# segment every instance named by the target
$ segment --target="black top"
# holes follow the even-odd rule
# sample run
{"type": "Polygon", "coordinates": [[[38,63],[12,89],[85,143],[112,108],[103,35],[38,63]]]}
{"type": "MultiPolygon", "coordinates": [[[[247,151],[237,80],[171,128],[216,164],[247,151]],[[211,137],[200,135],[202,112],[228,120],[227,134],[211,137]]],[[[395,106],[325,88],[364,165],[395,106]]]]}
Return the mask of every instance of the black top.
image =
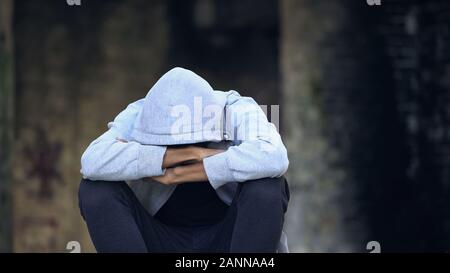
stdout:
{"type": "Polygon", "coordinates": [[[162,222],[169,225],[180,226],[197,226],[210,225],[218,222],[225,217],[228,206],[219,198],[209,182],[196,182],[192,183],[186,183],[178,185],[168,200],[156,214],[155,217],[162,222]]]}
{"type": "MultiPolygon", "coordinates": [[[[155,217],[162,222],[169,225],[182,226],[195,226],[210,225],[218,222],[225,217],[225,215],[229,206],[226,204],[219,198],[214,189],[208,181],[202,182],[185,183],[178,185],[168,200],[156,214],[155,217]]],[[[205,143],[197,143],[193,145],[208,148],[213,148],[226,149],[223,143],[203,142],[205,143]]],[[[184,162],[179,165],[184,165],[190,162],[184,162]]],[[[187,145],[176,145],[182,147],[187,145]]]]}

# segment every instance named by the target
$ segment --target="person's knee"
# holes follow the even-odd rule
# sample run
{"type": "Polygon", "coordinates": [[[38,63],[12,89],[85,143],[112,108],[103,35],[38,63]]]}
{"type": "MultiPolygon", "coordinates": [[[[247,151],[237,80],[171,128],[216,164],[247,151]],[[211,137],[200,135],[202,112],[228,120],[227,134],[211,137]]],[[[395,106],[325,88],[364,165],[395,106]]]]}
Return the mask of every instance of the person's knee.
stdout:
{"type": "Polygon", "coordinates": [[[243,182],[243,183],[240,195],[247,201],[255,204],[262,205],[268,208],[282,206],[283,208],[287,200],[285,189],[285,177],[280,177],[278,178],[267,178],[249,181],[243,182]]]}
{"type": "Polygon", "coordinates": [[[123,192],[123,187],[126,186],[125,182],[107,181],[94,181],[86,179],[82,179],[79,186],[79,193],[78,193],[80,209],[83,211],[88,210],[99,210],[105,207],[119,197],[123,192]]]}

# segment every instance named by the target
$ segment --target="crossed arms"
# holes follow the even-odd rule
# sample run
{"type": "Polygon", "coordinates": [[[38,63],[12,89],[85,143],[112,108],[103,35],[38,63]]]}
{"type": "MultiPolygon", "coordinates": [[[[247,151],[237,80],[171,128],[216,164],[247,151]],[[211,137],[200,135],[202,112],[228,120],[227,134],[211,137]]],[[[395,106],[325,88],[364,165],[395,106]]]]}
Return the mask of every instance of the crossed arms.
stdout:
{"type": "MultiPolygon", "coordinates": [[[[222,150],[206,148],[194,146],[189,146],[181,148],[167,148],[163,158],[162,167],[165,171],[163,175],[151,177],[154,180],[166,185],[193,182],[200,182],[207,181],[208,179],[203,163],[203,159],[225,151],[222,150]]],[[[127,141],[119,140],[123,143],[127,141]]]]}
{"type": "MultiPolygon", "coordinates": [[[[215,189],[229,182],[240,182],[267,177],[278,177],[284,174],[289,164],[287,152],[275,127],[267,121],[265,115],[260,108],[253,108],[252,113],[246,113],[246,118],[256,118],[264,120],[270,129],[252,138],[246,138],[242,120],[238,118],[231,124],[232,129],[236,131],[236,135],[240,142],[224,151],[190,146],[182,148],[172,148],[164,146],[142,145],[129,139],[129,133],[138,114],[143,104],[143,99],[131,104],[116,117],[113,122],[108,124],[109,130],[92,142],[83,154],[81,160],[81,172],[85,178],[93,180],[119,181],[124,180],[134,180],[151,177],[164,184],[168,184],[198,181],[209,181],[215,189]],[[172,167],[183,162],[192,162],[192,164],[172,167]]],[[[257,105],[253,99],[234,93],[229,98],[229,105],[257,105]]]]}

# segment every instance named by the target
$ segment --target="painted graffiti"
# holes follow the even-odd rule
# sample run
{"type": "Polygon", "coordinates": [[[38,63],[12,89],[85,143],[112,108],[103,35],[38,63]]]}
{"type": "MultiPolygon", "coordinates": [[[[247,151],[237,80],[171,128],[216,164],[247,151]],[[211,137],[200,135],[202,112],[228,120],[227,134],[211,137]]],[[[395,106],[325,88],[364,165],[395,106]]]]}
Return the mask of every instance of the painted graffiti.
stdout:
{"type": "Polygon", "coordinates": [[[62,143],[58,141],[50,141],[46,132],[41,128],[37,128],[35,131],[34,142],[24,148],[24,154],[26,159],[29,160],[31,166],[27,173],[27,179],[37,179],[39,182],[39,186],[37,191],[31,193],[31,195],[35,196],[41,199],[52,199],[54,191],[53,186],[54,183],[64,184],[62,177],[57,167],[57,164],[60,159],[62,150],[62,143]]]}

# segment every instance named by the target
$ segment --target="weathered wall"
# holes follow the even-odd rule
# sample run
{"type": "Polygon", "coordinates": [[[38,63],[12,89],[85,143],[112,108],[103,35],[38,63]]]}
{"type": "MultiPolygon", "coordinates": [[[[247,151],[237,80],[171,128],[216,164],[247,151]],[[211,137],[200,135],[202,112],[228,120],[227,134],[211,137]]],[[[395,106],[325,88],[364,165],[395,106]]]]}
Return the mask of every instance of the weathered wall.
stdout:
{"type": "Polygon", "coordinates": [[[11,251],[12,240],[11,239],[11,228],[10,224],[12,215],[11,206],[11,146],[13,142],[13,100],[14,96],[13,81],[14,68],[13,65],[13,39],[12,24],[13,4],[12,0],[0,1],[0,252],[7,252],[11,251]]]}
{"type": "Polygon", "coordinates": [[[81,1],[81,6],[69,6],[63,1],[52,1],[47,6],[37,1],[16,1],[15,24],[17,62],[17,146],[14,151],[17,155],[14,164],[14,251],[64,251],[66,243],[71,240],[81,240],[82,251],[93,250],[84,225],[78,213],[77,202],[77,189],[79,181],[79,157],[90,141],[106,129],[106,123],[130,102],[143,96],[160,75],[172,66],[183,66],[194,70],[207,79],[218,89],[238,89],[242,94],[254,96],[261,104],[277,104],[279,100],[278,53],[277,49],[278,17],[275,1],[267,1],[266,5],[276,8],[252,12],[252,16],[243,16],[251,10],[254,0],[229,1],[225,7],[221,1],[202,2],[211,8],[205,10],[199,1],[147,1],[143,0],[123,1],[81,1]],[[206,26],[197,21],[212,16],[216,19],[206,26]]]}
{"type": "MultiPolygon", "coordinates": [[[[388,54],[393,68],[394,87],[396,91],[397,111],[405,131],[404,141],[408,157],[405,163],[406,182],[401,190],[403,198],[397,203],[397,207],[394,211],[398,224],[396,230],[390,233],[397,238],[397,246],[392,242],[392,247],[403,250],[412,249],[416,251],[448,251],[450,246],[450,210],[448,203],[450,196],[450,63],[450,2],[442,0],[414,1],[391,0],[385,3],[383,10],[384,19],[379,25],[378,30],[385,40],[384,49],[388,54]]],[[[386,215],[379,214],[378,219],[378,231],[389,228],[381,224],[386,215]]],[[[386,211],[393,208],[384,206],[386,211]]]]}
{"type": "MultiPolygon", "coordinates": [[[[12,134],[10,118],[15,115],[12,176],[14,203],[14,251],[64,251],[67,241],[80,240],[83,252],[93,250],[83,222],[78,213],[77,194],[80,155],[88,143],[106,129],[106,123],[130,102],[143,96],[161,73],[175,65],[185,66],[199,72],[220,89],[234,88],[264,104],[281,104],[283,137],[288,147],[291,163],[288,176],[292,191],[292,198],[286,221],[291,250],[321,252],[364,251],[368,240],[379,240],[383,251],[433,251],[448,250],[450,225],[448,181],[450,177],[450,113],[449,84],[450,2],[443,0],[416,1],[384,0],[381,6],[367,6],[366,1],[342,0],[281,0],[277,16],[276,1],[258,2],[260,9],[253,10],[256,0],[198,1],[131,0],[83,1],[81,6],[68,7],[64,1],[45,1],[25,0],[15,1],[14,24],[15,48],[15,104],[11,100],[12,64],[9,60],[11,35],[4,35],[13,11],[3,8],[12,1],[1,0],[1,9],[0,40],[0,183],[0,238],[11,239],[7,235],[8,195],[6,148],[12,149],[7,136],[12,134]]],[[[2,247],[10,243],[2,239],[2,247]]]]}
{"type": "Polygon", "coordinates": [[[40,1],[16,1],[15,25],[16,42],[17,74],[17,135],[14,166],[14,251],[65,251],[66,242],[81,239],[82,251],[92,251],[93,249],[78,210],[77,195],[79,179],[79,160],[82,152],[90,141],[106,129],[106,123],[130,102],[143,96],[164,69],[167,44],[167,24],[164,1],[127,1],[126,5],[121,1],[82,1],[82,5],[70,7],[63,0],[43,5],[40,1]]]}
{"type": "Polygon", "coordinates": [[[367,241],[378,239],[370,237],[367,216],[368,209],[376,204],[366,192],[381,190],[380,181],[386,181],[384,185],[394,184],[398,179],[395,174],[401,172],[402,166],[396,163],[401,155],[401,146],[397,136],[402,132],[397,132],[394,103],[395,96],[391,87],[390,72],[383,51],[378,50],[380,40],[375,31],[374,8],[370,8],[364,1],[342,1],[284,0],[282,4],[282,67],[286,130],[285,136],[292,164],[288,174],[294,195],[288,215],[288,233],[291,237],[293,251],[333,252],[364,251],[367,241]]]}
{"type": "Polygon", "coordinates": [[[282,6],[282,68],[287,143],[292,164],[289,173],[294,193],[288,217],[288,230],[294,251],[338,251],[363,250],[368,240],[380,241],[382,251],[448,251],[450,226],[448,205],[449,157],[450,96],[448,47],[450,42],[449,1],[426,1],[386,0],[379,6],[368,6],[365,1],[340,1],[284,0],[282,6]]]}
{"type": "Polygon", "coordinates": [[[277,0],[267,0],[263,1],[253,0],[186,0],[182,1],[171,0],[169,6],[171,38],[169,59],[172,64],[189,68],[203,76],[210,82],[215,89],[222,90],[233,89],[239,91],[242,95],[251,96],[259,103],[265,105],[280,104],[279,51],[279,16],[277,0]]]}

